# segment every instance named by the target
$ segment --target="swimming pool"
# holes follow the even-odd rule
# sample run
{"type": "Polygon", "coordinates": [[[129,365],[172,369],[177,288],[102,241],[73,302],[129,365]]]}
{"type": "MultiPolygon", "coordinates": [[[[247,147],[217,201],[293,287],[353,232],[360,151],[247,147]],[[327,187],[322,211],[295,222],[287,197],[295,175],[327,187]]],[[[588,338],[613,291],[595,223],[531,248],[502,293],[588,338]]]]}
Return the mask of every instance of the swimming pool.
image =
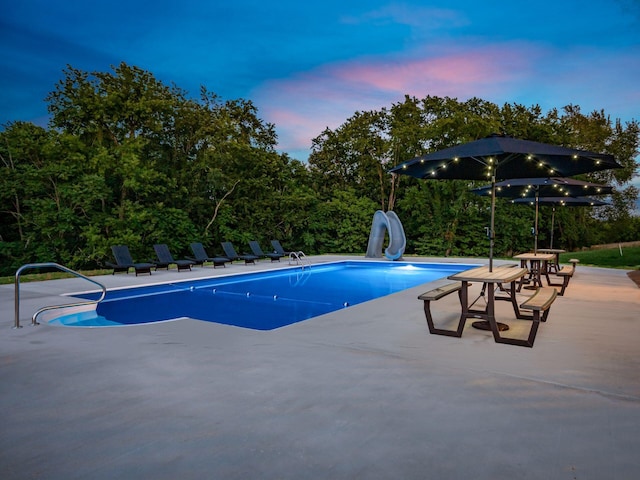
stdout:
{"type": "MultiPolygon", "coordinates": [[[[56,317],[49,320],[50,325],[93,327],[129,325],[188,318],[260,330],[270,330],[384,296],[447,276],[472,267],[472,265],[427,263],[344,261],[303,268],[299,267],[147,286],[107,291],[106,298],[95,307],[84,311],[73,310],[70,314],[62,309],[56,317]]],[[[97,299],[98,293],[90,292],[73,296],[88,299],[97,299]]]]}

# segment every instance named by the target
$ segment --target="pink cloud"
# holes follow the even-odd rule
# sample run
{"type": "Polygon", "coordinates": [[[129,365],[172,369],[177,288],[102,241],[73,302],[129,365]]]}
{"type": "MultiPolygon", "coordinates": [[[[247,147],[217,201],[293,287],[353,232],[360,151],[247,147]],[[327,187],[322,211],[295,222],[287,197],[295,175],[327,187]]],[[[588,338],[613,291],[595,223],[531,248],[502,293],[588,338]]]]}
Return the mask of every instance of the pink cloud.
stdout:
{"type": "Polygon", "coordinates": [[[521,71],[529,69],[527,57],[511,49],[505,48],[486,48],[478,51],[469,51],[442,56],[399,62],[395,61],[391,62],[384,61],[359,64],[347,64],[336,69],[335,77],[346,82],[355,83],[384,91],[406,94],[424,95],[425,90],[436,91],[430,94],[440,95],[467,96],[470,91],[491,90],[496,84],[511,81],[519,77],[521,71]]]}
{"type": "MultiPolygon", "coordinates": [[[[298,104],[294,107],[289,106],[281,108],[274,106],[260,107],[260,110],[265,118],[276,125],[279,143],[278,149],[285,152],[303,151],[308,154],[312,143],[312,139],[318,136],[327,128],[335,129],[354,113],[354,109],[342,108],[336,105],[328,104],[324,108],[310,101],[307,105],[298,104]]],[[[293,158],[306,159],[298,156],[292,154],[293,158]]]]}
{"type": "Polygon", "coordinates": [[[319,135],[326,127],[336,129],[357,111],[377,110],[403,100],[405,94],[422,98],[428,95],[455,97],[463,100],[475,96],[489,100],[504,94],[521,78],[529,74],[531,60],[540,54],[522,45],[509,45],[451,51],[447,48],[440,48],[437,55],[433,54],[434,47],[425,49],[404,61],[373,57],[335,64],[324,65],[312,71],[304,72],[287,79],[268,81],[251,94],[265,119],[276,124],[279,137],[279,149],[285,151],[310,149],[311,139],[319,135]]]}

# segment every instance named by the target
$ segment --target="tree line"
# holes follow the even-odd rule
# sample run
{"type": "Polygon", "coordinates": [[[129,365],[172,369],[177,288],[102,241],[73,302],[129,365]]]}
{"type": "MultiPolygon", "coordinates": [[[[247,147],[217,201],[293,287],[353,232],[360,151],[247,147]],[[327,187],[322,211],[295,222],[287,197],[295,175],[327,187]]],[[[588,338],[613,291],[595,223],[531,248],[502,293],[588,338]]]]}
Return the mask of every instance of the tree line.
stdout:
{"type": "MultiPolygon", "coordinates": [[[[613,121],[601,110],[584,115],[576,105],[543,113],[539,106],[498,105],[475,98],[463,102],[449,97],[412,97],[376,111],[356,112],[335,130],[327,129],[314,138],[308,163],[277,152],[276,126],[261,119],[255,105],[247,99],[224,100],[202,86],[196,99],[175,85],[166,85],[148,71],[122,63],[107,72],[87,72],[68,66],[46,100],[51,119],[47,129],[22,121],[9,122],[0,133],[0,275],[9,275],[25,263],[55,261],[76,269],[101,267],[111,258],[110,245],[127,244],[137,261],[151,260],[153,243],[167,243],[175,254],[185,254],[191,241],[199,241],[218,254],[220,241],[230,240],[243,250],[250,239],[264,244],[276,237],[290,250],[303,250],[308,254],[365,252],[373,214],[378,209],[397,211],[407,234],[407,254],[431,255],[482,256],[488,252],[488,240],[482,241],[488,221],[489,200],[469,192],[478,183],[462,181],[425,181],[389,175],[388,169],[415,156],[499,132],[521,138],[612,154],[624,168],[587,175],[580,178],[615,186],[611,206],[592,210],[587,208],[557,209],[554,244],[570,249],[597,243],[640,239],[640,222],[631,214],[639,191],[629,184],[635,173],[640,133],[638,122],[613,121]]],[[[499,200],[496,219],[496,251],[499,256],[531,248],[532,209],[499,200]]],[[[550,212],[541,209],[540,244],[545,244],[550,212]]]]}

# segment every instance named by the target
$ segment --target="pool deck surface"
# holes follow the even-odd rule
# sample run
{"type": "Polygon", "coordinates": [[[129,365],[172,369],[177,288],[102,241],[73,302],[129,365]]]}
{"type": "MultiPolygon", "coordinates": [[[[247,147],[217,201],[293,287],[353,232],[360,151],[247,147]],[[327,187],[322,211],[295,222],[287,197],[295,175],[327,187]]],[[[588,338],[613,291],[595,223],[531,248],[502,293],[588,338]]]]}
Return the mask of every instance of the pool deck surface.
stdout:
{"type": "MultiPolygon", "coordinates": [[[[0,286],[0,479],[14,479],[448,479],[640,479],[640,290],[625,271],[579,266],[564,296],[556,298],[547,322],[541,325],[533,349],[495,343],[490,333],[472,328],[469,320],[461,339],[429,334],[418,295],[431,287],[424,285],[273,331],[257,331],[189,319],[130,327],[78,328],[29,325],[31,315],[41,306],[68,302],[61,294],[94,288],[80,278],[21,284],[21,329],[14,329],[14,285],[0,286]]],[[[109,288],[284,267],[288,264],[264,261],[253,267],[237,263],[225,269],[195,268],[193,272],[159,271],[150,276],[119,275],[95,277],[109,288]]],[[[435,318],[453,322],[460,308],[455,294],[431,304],[435,318]]],[[[526,322],[513,320],[508,302],[498,302],[497,317],[511,325],[514,336],[526,322]]],[[[487,262],[468,259],[432,259],[407,257],[406,261],[487,262]]],[[[313,264],[348,257],[312,257],[313,264]]]]}

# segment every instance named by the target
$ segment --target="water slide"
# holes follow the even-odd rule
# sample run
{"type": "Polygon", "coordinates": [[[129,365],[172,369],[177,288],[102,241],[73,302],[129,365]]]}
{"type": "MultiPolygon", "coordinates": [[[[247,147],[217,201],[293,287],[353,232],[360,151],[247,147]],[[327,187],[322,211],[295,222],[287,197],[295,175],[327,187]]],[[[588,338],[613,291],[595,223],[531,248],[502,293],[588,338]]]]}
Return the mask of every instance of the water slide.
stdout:
{"type": "Polygon", "coordinates": [[[402,258],[406,245],[406,239],[403,227],[397,215],[393,211],[385,212],[379,209],[374,215],[366,255],[367,258],[381,258],[383,245],[385,238],[385,233],[388,234],[389,243],[385,251],[385,256],[391,260],[397,260],[402,258]]]}

